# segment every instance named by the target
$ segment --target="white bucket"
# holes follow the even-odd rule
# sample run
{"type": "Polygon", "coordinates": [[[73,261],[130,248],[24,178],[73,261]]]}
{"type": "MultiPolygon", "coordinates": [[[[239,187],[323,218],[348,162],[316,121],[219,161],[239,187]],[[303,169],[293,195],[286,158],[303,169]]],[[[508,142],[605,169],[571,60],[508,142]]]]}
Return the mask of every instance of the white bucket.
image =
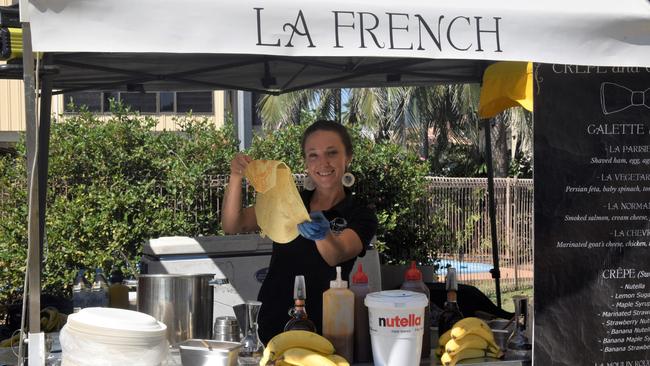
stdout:
{"type": "Polygon", "coordinates": [[[62,349],[62,366],[122,366],[126,365],[141,366],[157,366],[168,357],[168,344],[166,336],[166,326],[149,315],[129,310],[106,308],[86,308],[69,316],[66,324],[60,331],[60,341],[62,349]]]}
{"type": "Polygon", "coordinates": [[[420,359],[423,331],[425,324],[424,310],[428,302],[426,295],[410,291],[400,290],[390,290],[367,294],[364,303],[368,307],[369,319],[369,325],[374,363],[378,366],[416,366],[420,364],[420,359]]]}

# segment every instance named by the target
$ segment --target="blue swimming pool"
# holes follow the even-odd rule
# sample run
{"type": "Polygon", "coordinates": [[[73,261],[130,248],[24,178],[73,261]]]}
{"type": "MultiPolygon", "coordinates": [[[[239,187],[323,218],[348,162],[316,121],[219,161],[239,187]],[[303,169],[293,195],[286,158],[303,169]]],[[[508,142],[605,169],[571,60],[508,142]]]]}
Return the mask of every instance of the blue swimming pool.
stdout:
{"type": "Polygon", "coordinates": [[[469,262],[465,261],[461,261],[450,259],[443,259],[438,262],[439,266],[437,273],[440,276],[445,276],[447,272],[447,266],[449,265],[452,267],[456,268],[457,272],[464,273],[478,273],[489,272],[493,267],[492,263],[469,262]]]}

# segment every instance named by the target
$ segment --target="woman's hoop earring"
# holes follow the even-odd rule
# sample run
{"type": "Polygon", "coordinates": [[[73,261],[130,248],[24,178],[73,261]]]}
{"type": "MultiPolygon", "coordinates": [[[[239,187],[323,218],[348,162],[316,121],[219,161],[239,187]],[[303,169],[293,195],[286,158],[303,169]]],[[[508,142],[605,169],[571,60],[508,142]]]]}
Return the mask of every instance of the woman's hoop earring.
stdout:
{"type": "Polygon", "coordinates": [[[310,175],[305,175],[305,177],[303,179],[303,185],[304,189],[311,191],[315,190],[315,185],[313,181],[309,176],[310,175]]]}
{"type": "Polygon", "coordinates": [[[341,180],[343,185],[348,188],[352,186],[355,182],[355,177],[352,173],[348,172],[344,173],[341,180]]]}

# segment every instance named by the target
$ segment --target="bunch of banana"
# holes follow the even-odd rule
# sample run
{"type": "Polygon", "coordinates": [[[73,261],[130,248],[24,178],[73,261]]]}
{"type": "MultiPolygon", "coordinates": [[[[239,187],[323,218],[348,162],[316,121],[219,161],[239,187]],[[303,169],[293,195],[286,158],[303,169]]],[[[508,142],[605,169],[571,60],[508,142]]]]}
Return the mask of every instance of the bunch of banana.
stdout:
{"type": "Polygon", "coordinates": [[[440,337],[438,346],[436,353],[441,359],[442,365],[447,366],[454,366],[461,360],[473,358],[487,357],[500,358],[503,354],[495,341],[493,333],[488,324],[479,318],[469,317],[459,321],[448,331],[440,337]]]}
{"type": "Polygon", "coordinates": [[[67,320],[67,315],[59,312],[56,308],[52,307],[47,307],[42,310],[40,314],[41,318],[41,327],[44,332],[52,332],[59,331],[63,326],[67,320]]]}
{"type": "Polygon", "coordinates": [[[334,354],[335,350],[330,341],[323,337],[315,333],[301,330],[291,330],[277,335],[270,340],[265,349],[259,366],[349,366],[349,363],[341,356],[334,354]]]}
{"type": "Polygon", "coordinates": [[[15,334],[11,337],[1,341],[0,344],[0,348],[10,347],[14,346],[13,347],[17,346],[20,339],[20,334],[19,332],[15,332],[15,334]]]}

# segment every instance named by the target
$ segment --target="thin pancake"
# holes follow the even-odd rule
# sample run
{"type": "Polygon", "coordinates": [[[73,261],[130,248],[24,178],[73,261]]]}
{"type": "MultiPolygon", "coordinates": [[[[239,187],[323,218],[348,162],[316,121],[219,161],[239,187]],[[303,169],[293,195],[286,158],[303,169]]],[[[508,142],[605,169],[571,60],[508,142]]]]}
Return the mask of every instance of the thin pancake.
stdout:
{"type": "Polygon", "coordinates": [[[271,160],[255,160],[248,164],[245,175],[257,192],[255,207],[256,218],[262,234],[267,236],[277,243],[288,243],[298,236],[297,224],[309,220],[309,215],[301,199],[288,166],[282,162],[271,160]]]}

